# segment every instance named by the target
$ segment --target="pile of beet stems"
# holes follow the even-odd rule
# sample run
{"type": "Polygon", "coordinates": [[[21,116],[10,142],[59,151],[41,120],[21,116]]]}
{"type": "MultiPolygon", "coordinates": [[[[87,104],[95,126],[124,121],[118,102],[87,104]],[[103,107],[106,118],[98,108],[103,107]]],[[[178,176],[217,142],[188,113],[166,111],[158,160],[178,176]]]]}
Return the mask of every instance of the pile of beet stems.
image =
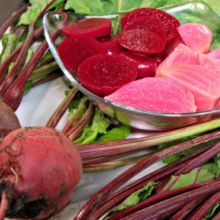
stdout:
{"type": "MultiPolygon", "coordinates": [[[[93,196],[83,207],[74,219],[88,219],[93,220],[98,219],[110,211],[114,207],[132,193],[136,191],[152,181],[159,183],[167,182],[173,174],[178,177],[182,174],[195,170],[199,173],[200,171],[199,167],[219,153],[220,153],[219,131],[215,131],[210,133],[162,150],[145,157],[145,158],[114,179],[93,196]],[[205,142],[211,143],[203,147],[199,148],[191,155],[184,157],[180,160],[161,168],[134,181],[130,184],[124,185],[136,175],[156,162],[168,156],[173,155],[184,150],[189,149],[205,142]]],[[[197,183],[195,177],[195,182],[192,184],[175,190],[171,190],[168,188],[162,189],[159,184],[155,194],[138,204],[123,211],[110,216],[109,219],[157,219],[165,216],[170,217],[177,214],[182,216],[191,215],[191,208],[185,206],[190,202],[193,207],[198,206],[193,212],[192,219],[201,219],[220,198],[220,179],[214,179],[207,182],[197,183]]]]}
{"type": "MultiPolygon", "coordinates": [[[[43,41],[37,49],[27,64],[24,64],[29,48],[36,42],[38,42],[39,38],[43,34],[43,30],[42,26],[36,29],[36,26],[42,18],[44,14],[51,5],[56,0],[51,0],[40,13],[34,21],[34,22],[29,25],[27,31],[28,31],[27,36],[23,43],[15,48],[13,52],[0,64],[0,94],[3,101],[10,106],[13,110],[17,109],[21,102],[22,97],[24,93],[24,88],[27,81],[31,79],[33,85],[41,81],[42,83],[48,79],[53,78],[59,74],[54,74],[51,78],[47,75],[58,69],[57,65],[52,59],[44,58],[48,50],[48,46],[46,40],[43,41]],[[12,63],[13,63],[13,67],[9,68],[12,63]],[[35,77],[33,77],[35,73],[35,77]]],[[[14,23],[16,23],[20,17],[27,9],[28,5],[27,5],[15,12],[1,25],[0,30],[0,38],[10,28],[13,30],[18,39],[25,32],[25,27],[23,26],[14,27],[14,23]]],[[[56,30],[53,34],[52,38],[55,40],[58,36],[60,30],[56,30]]],[[[64,14],[63,19],[63,24],[65,24],[68,19],[66,14],[64,14]]]]}

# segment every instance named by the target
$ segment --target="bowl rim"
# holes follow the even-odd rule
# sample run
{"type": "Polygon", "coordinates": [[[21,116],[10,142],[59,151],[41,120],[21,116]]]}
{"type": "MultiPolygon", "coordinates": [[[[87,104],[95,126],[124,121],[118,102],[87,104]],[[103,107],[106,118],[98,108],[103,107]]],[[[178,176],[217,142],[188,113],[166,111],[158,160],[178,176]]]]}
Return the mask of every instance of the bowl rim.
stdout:
{"type": "MultiPolygon", "coordinates": [[[[215,109],[198,112],[184,113],[167,113],[155,112],[143,110],[113,102],[100,97],[94,94],[82,86],[72,75],[66,68],[63,63],[51,38],[49,29],[48,24],[48,16],[53,15],[53,16],[57,15],[61,15],[61,13],[57,12],[48,12],[44,15],[43,20],[43,24],[44,34],[50,50],[55,60],[62,71],[69,81],[71,83],[80,91],[85,95],[92,99],[92,100],[97,101],[101,103],[121,110],[127,112],[134,114],[134,113],[139,115],[142,116],[148,116],[174,118],[194,117],[203,116],[207,116],[205,115],[220,113],[220,109],[215,109]]],[[[210,9],[211,10],[218,16],[219,16],[211,7],[206,4],[202,2],[199,1],[197,2],[188,3],[176,5],[172,7],[163,7],[162,9],[170,10],[176,7],[189,5],[196,4],[200,4],[204,5],[210,9]]],[[[110,16],[115,16],[120,15],[119,12],[118,14],[100,15],[88,15],[88,17],[103,16],[103,17],[110,16]]],[[[80,14],[76,14],[74,15],[78,15],[80,14]]]]}

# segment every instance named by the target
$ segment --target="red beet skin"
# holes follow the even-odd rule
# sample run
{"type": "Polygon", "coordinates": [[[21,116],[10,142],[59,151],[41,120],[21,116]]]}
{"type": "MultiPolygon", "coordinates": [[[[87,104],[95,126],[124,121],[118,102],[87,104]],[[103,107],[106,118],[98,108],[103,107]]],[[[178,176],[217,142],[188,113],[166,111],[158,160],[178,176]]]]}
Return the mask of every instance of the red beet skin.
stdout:
{"type": "Polygon", "coordinates": [[[82,84],[89,90],[97,95],[102,96],[108,95],[115,91],[123,85],[128,83],[136,79],[137,75],[137,69],[135,65],[127,59],[119,55],[109,55],[101,54],[99,55],[93,56],[89,58],[82,63],[79,68],[79,79],[82,84]]]}
{"type": "Polygon", "coordinates": [[[63,28],[62,30],[64,34],[68,37],[81,36],[85,36],[95,38],[111,35],[112,24],[111,19],[97,18],[85,18],[87,19],[83,19],[76,21],[78,22],[71,23],[63,28]]]}
{"type": "Polygon", "coordinates": [[[99,53],[104,53],[105,51],[100,42],[99,42],[94,39],[82,36],[80,37],[75,37],[66,39],[60,44],[58,48],[58,52],[63,62],[67,69],[68,69],[72,72],[78,72],[78,68],[81,63],[86,59],[89,57],[99,53]]]}
{"type": "Polygon", "coordinates": [[[132,52],[136,52],[146,54],[155,54],[160,52],[164,50],[166,42],[165,40],[155,33],[153,32],[141,29],[132,29],[134,30],[130,30],[122,32],[119,36],[119,42],[121,46],[127,49],[132,52]]]}
{"type": "Polygon", "coordinates": [[[167,39],[170,40],[174,38],[176,36],[177,32],[176,28],[180,25],[179,21],[176,18],[169,14],[159,9],[149,8],[140,8],[129,12],[124,15],[121,20],[122,29],[124,28],[126,24],[127,24],[133,20],[135,20],[139,17],[141,17],[145,16],[147,20],[149,17],[153,17],[159,20],[163,26],[166,32],[167,39]]]}
{"type": "Polygon", "coordinates": [[[166,33],[165,29],[163,25],[158,19],[154,17],[150,17],[140,16],[128,23],[124,26],[123,31],[125,31],[135,29],[142,29],[150,31],[155,33],[160,36],[164,39],[166,39],[166,33]]]}
{"type": "Polygon", "coordinates": [[[156,58],[152,58],[145,56],[131,54],[127,52],[124,52],[119,55],[126,57],[124,58],[126,58],[130,61],[134,63],[137,67],[137,78],[141,78],[150,77],[154,76],[156,71],[157,65],[157,60],[156,58]]]}
{"type": "Polygon", "coordinates": [[[12,218],[32,219],[36,220],[45,219],[62,211],[71,200],[74,188],[78,183],[80,179],[82,171],[82,165],[80,155],[76,148],[72,144],[69,139],[65,137],[62,133],[59,133],[53,129],[44,127],[38,127],[34,128],[27,128],[15,130],[5,137],[0,147],[1,151],[0,156],[1,194],[5,193],[9,204],[9,206],[5,216],[12,218]]]}

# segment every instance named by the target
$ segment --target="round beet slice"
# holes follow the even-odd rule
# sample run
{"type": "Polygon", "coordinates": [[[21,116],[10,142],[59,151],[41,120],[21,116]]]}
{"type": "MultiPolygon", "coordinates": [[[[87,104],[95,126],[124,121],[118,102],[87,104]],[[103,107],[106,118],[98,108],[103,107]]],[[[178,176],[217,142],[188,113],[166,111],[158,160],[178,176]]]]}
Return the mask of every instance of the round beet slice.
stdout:
{"type": "Polygon", "coordinates": [[[97,95],[101,96],[105,96],[111,94],[123,85],[128,83],[136,79],[137,75],[137,69],[135,65],[127,59],[119,55],[112,55],[100,54],[91,57],[86,60],[80,65],[79,70],[79,79],[83,86],[84,86],[89,90],[97,95]]]}
{"type": "Polygon", "coordinates": [[[100,18],[85,18],[87,19],[83,19],[76,21],[78,22],[71,23],[65,26],[62,30],[64,34],[68,37],[77,36],[85,36],[95,38],[111,35],[112,23],[110,19],[100,18]]]}
{"type": "Polygon", "coordinates": [[[130,30],[122,32],[119,36],[119,42],[121,46],[127,49],[132,52],[135,52],[147,54],[155,54],[160,52],[164,50],[166,42],[165,40],[155,33],[153,32],[141,29],[132,29],[134,30],[130,30]]]}
{"type": "Polygon", "coordinates": [[[163,26],[166,32],[167,39],[169,40],[175,37],[177,33],[177,28],[180,24],[180,22],[173,16],[159,9],[151,8],[138,8],[140,9],[136,9],[127,13],[122,17],[121,22],[122,30],[125,26],[125,25],[132,21],[136,20],[138,17],[142,17],[145,16],[146,18],[153,17],[159,20],[163,26]]]}
{"type": "Polygon", "coordinates": [[[123,31],[125,31],[135,29],[142,29],[147,30],[153,32],[157,34],[163,38],[166,39],[166,32],[164,27],[160,21],[157,18],[153,17],[140,16],[128,23],[124,26],[123,31]]]}
{"type": "Polygon", "coordinates": [[[108,41],[102,42],[102,44],[103,48],[107,51],[105,52],[110,55],[115,54],[119,54],[124,51],[124,48],[122,47],[121,46],[118,42],[118,40],[119,39],[116,38],[112,39],[108,41]]]}
{"type": "Polygon", "coordinates": [[[78,37],[74,37],[65,39],[59,46],[58,48],[58,52],[66,68],[72,72],[78,72],[78,68],[81,63],[86,59],[89,57],[99,53],[104,53],[105,51],[100,42],[99,42],[94,39],[88,37],[82,36],[78,37]]]}

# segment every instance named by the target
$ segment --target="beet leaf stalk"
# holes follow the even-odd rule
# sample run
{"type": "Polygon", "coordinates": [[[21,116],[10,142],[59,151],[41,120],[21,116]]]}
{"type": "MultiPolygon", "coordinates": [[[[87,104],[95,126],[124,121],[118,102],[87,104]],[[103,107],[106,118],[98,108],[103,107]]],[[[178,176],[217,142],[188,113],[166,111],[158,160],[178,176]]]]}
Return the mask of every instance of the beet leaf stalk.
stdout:
{"type": "Polygon", "coordinates": [[[6,93],[8,88],[9,88],[16,77],[20,68],[24,61],[25,56],[26,57],[28,50],[32,43],[34,37],[34,33],[35,27],[38,22],[46,11],[51,5],[51,4],[55,2],[55,0],[51,0],[46,6],[37,17],[33,23],[29,25],[29,29],[27,37],[25,41],[13,66],[13,67],[3,82],[0,86],[0,95],[2,95],[2,96],[6,93]]]}
{"type": "Polygon", "coordinates": [[[19,19],[22,14],[27,10],[28,5],[26,5],[24,6],[18,10],[11,14],[11,15],[0,27],[0,39],[1,39],[6,30],[11,26],[12,26],[15,21],[19,19]]]}

